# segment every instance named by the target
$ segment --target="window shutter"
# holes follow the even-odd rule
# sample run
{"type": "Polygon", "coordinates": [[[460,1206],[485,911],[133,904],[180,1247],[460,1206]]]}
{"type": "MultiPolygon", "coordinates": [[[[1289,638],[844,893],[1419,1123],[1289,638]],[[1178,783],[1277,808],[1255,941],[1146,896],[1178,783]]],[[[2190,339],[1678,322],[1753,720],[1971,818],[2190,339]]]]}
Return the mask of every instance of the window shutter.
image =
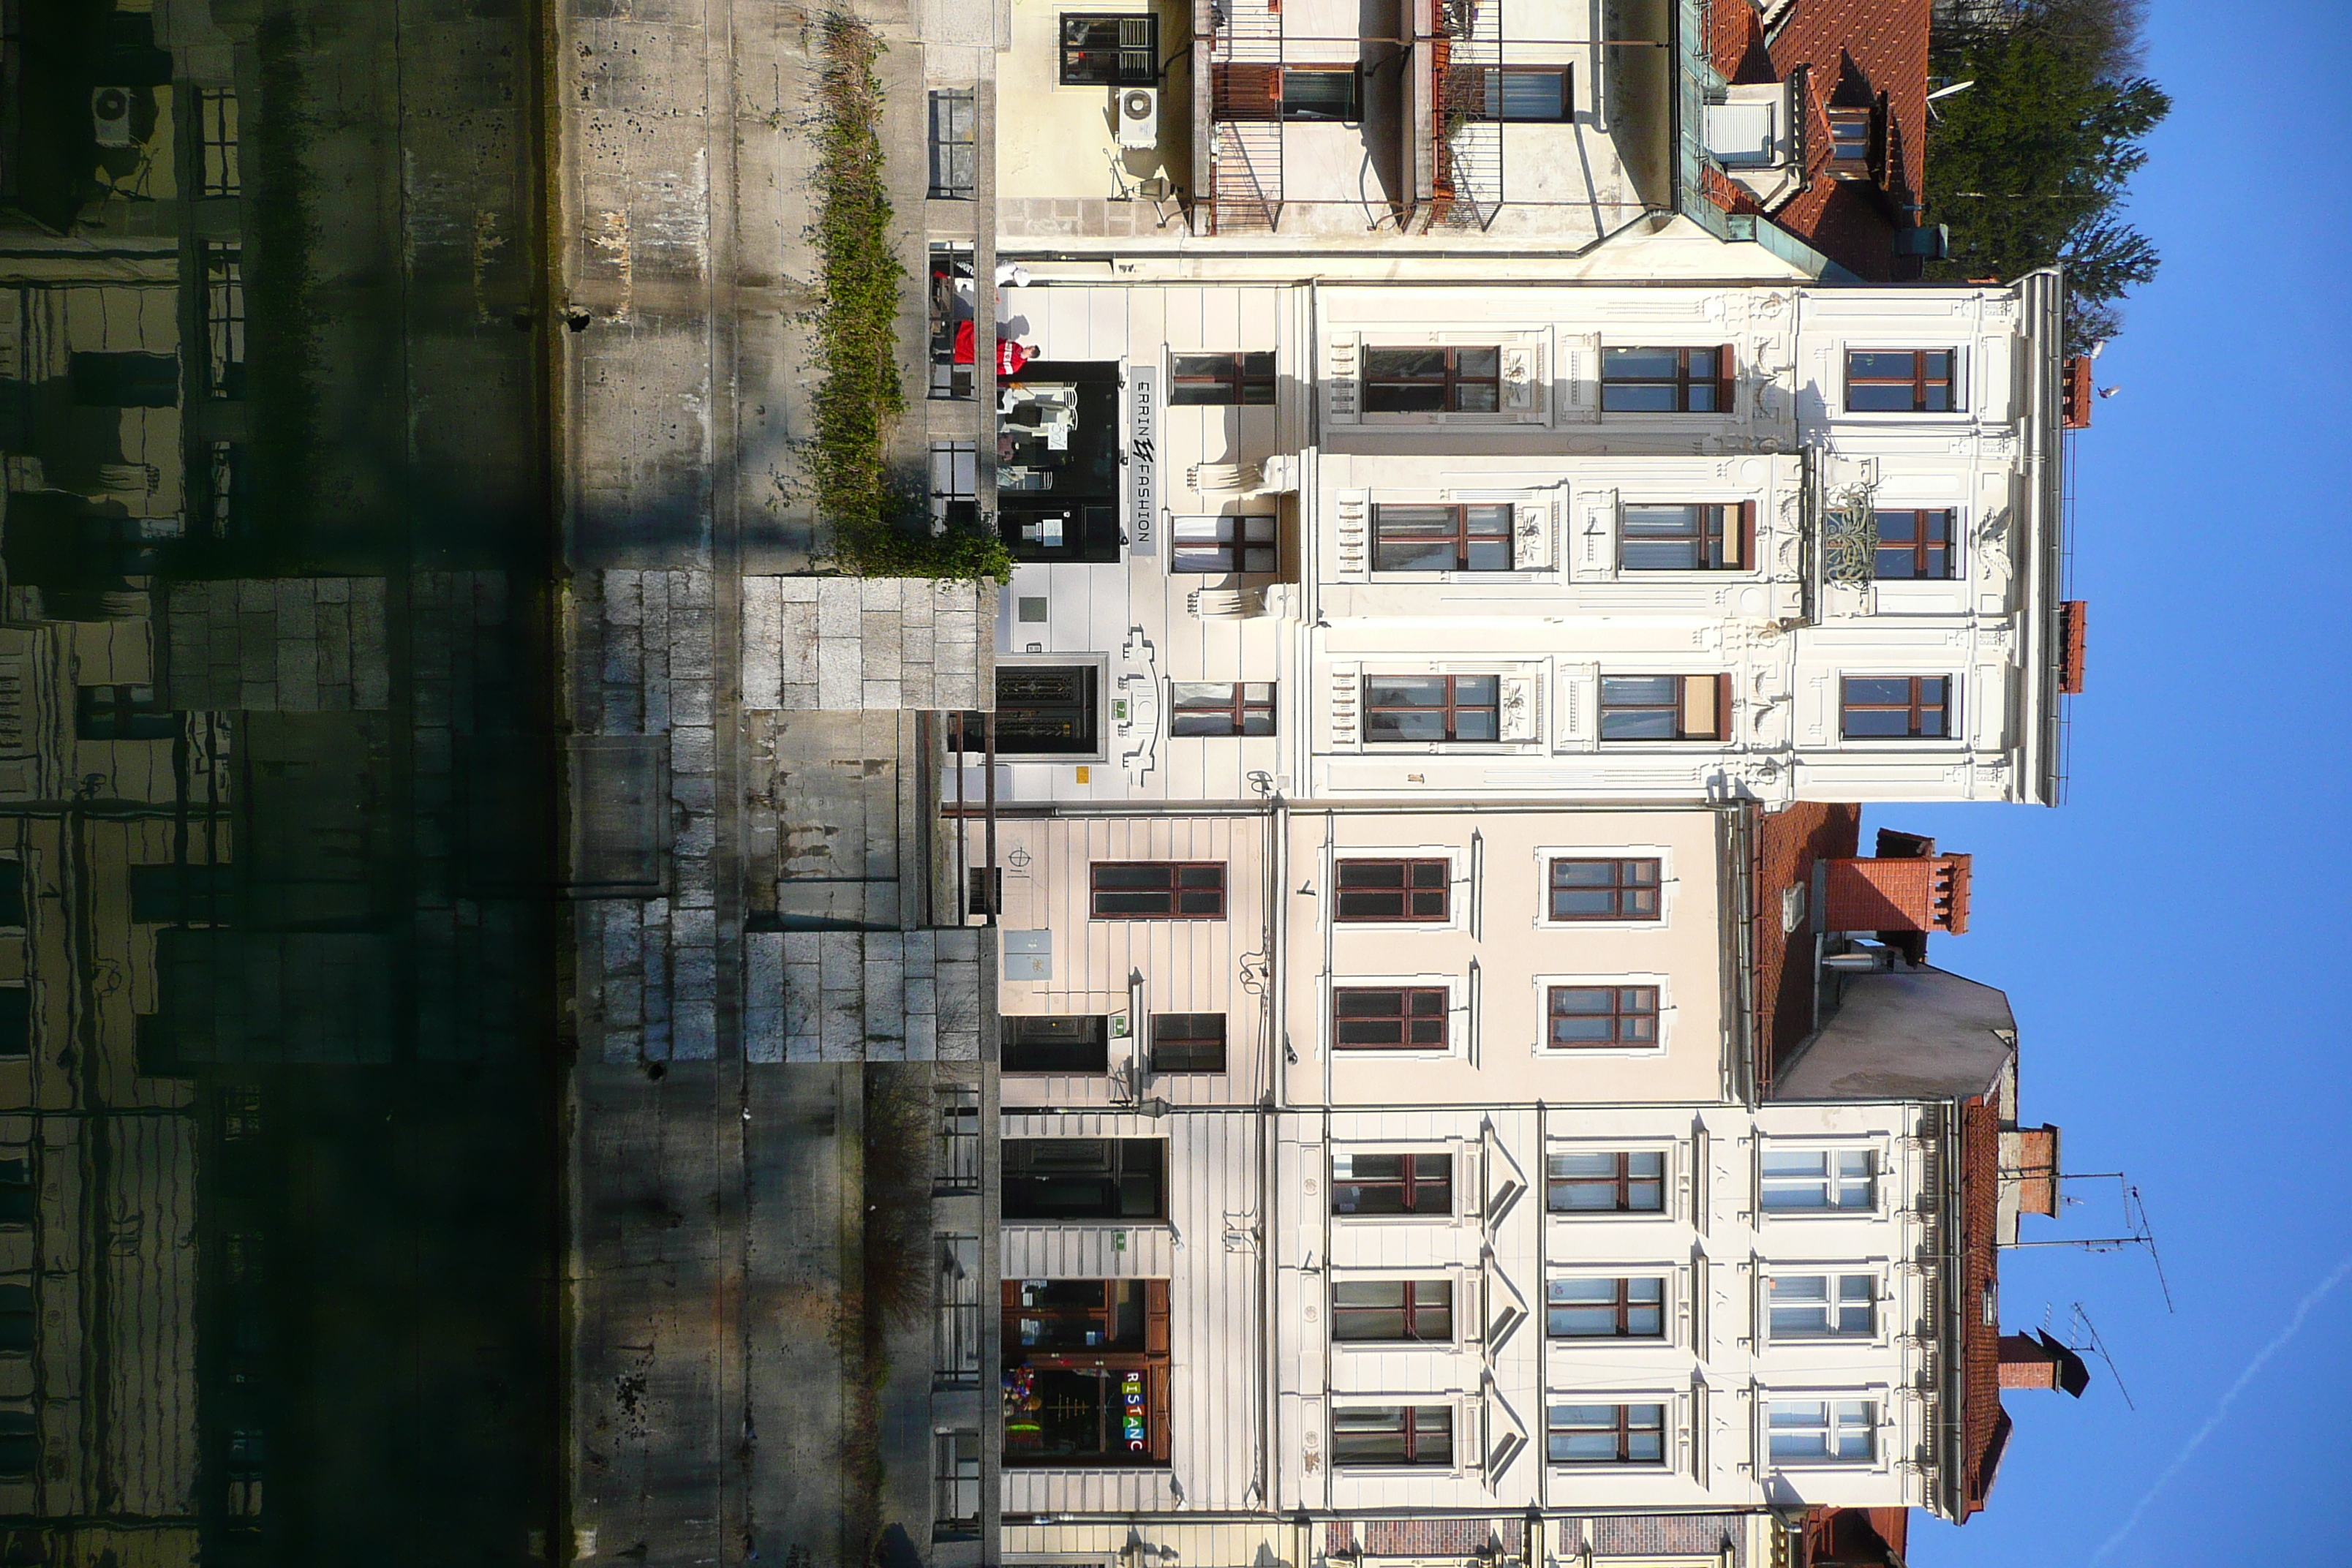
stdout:
{"type": "Polygon", "coordinates": [[[1360,750],[1360,710],[1362,700],[1362,680],[1360,664],[1353,661],[1334,661],[1330,667],[1331,742],[1334,752],[1356,752],[1360,750]]]}
{"type": "Polygon", "coordinates": [[[1515,508],[1513,562],[1515,569],[1532,571],[1549,570],[1553,563],[1553,526],[1552,509],[1549,504],[1523,505],[1515,508]]]}
{"type": "Polygon", "coordinates": [[[1213,68],[1213,118],[1229,121],[1277,121],[1280,117],[1281,86],[1279,67],[1266,64],[1216,64],[1213,68]]]}
{"type": "Polygon", "coordinates": [[[1170,1331],[1169,1281],[1155,1279],[1145,1281],[1146,1334],[1146,1350],[1148,1353],[1165,1354],[1169,1352],[1171,1342],[1170,1331]]]}
{"type": "Polygon", "coordinates": [[[1531,742],[1539,739],[1541,733],[1538,679],[1532,676],[1505,676],[1498,681],[1498,699],[1500,706],[1498,737],[1504,742],[1531,742]]]}
{"type": "Polygon", "coordinates": [[[1717,358],[1718,371],[1717,405],[1718,412],[1727,416],[1737,414],[1737,379],[1736,345],[1725,344],[1718,349],[1717,358]]]}
{"type": "Polygon", "coordinates": [[[1598,666],[1591,664],[1564,664],[1559,668],[1559,715],[1556,749],[1562,751],[1591,751],[1598,743],[1598,666]]]}
{"type": "Polygon", "coordinates": [[[1371,509],[1368,490],[1341,490],[1337,494],[1335,509],[1337,557],[1333,575],[1338,581],[1360,583],[1368,581],[1371,540],[1371,509]]]}
{"type": "Polygon", "coordinates": [[[1738,551],[1738,564],[1740,570],[1752,571],[1758,568],[1756,532],[1756,502],[1748,500],[1739,504],[1738,551]]]}
{"type": "Polygon", "coordinates": [[[1360,335],[1336,332],[1328,342],[1325,383],[1327,417],[1334,424],[1360,423],[1362,402],[1360,371],[1362,359],[1360,335]]]}
{"type": "Polygon", "coordinates": [[[1600,416],[1601,344],[1598,335],[1562,336],[1559,341],[1560,359],[1560,378],[1563,389],[1560,420],[1565,423],[1596,423],[1600,416]]]}

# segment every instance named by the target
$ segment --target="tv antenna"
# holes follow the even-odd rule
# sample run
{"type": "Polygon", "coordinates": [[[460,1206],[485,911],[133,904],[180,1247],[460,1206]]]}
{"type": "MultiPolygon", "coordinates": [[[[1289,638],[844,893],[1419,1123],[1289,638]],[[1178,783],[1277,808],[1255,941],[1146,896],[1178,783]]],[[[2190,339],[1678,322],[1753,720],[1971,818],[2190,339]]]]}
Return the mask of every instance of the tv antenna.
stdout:
{"type": "MultiPolygon", "coordinates": [[[[2105,1344],[2084,1303],[2078,1300],[2072,1304],[2064,1342],[2068,1348],[2079,1355],[2086,1352],[2096,1355],[2107,1367],[2128,1408],[2136,1414],[2137,1408],[2114,1359],[2105,1344]]],[[[2044,1325],[2046,1331],[2050,1318],[2050,1310],[2045,1304],[2044,1325]]]]}
{"type": "MultiPolygon", "coordinates": [[[[2061,1183],[2113,1180],[2118,1182],[2125,1234],[2096,1237],[2011,1242],[2004,1244],[2005,1248],[2072,1247],[2093,1253],[2111,1253],[2128,1247],[2144,1248],[2154,1268],[2168,1311],[2176,1312],[2153,1234],[2152,1226],[2139,1188],[2128,1182],[2125,1173],[2060,1173],[2061,1183]]],[[[2070,1205],[2080,1201],[2068,1197],[2070,1205]]]]}

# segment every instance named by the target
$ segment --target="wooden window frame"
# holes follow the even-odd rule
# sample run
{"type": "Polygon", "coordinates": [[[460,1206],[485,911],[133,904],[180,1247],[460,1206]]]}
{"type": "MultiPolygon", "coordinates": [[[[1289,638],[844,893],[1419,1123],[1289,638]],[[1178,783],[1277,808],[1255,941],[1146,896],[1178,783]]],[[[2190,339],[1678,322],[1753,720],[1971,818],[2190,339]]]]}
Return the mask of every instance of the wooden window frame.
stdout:
{"type": "Polygon", "coordinates": [[[1272,513],[1179,514],[1171,524],[1169,567],[1171,574],[1213,575],[1241,574],[1273,574],[1280,572],[1280,519],[1272,513]],[[1198,538],[1204,522],[1217,537],[1198,538]],[[1265,525],[1265,539],[1251,537],[1257,524],[1265,525]],[[1195,537],[1186,538],[1188,523],[1195,537]]]}
{"type": "Polygon", "coordinates": [[[1172,353],[1170,357],[1168,405],[1171,406],[1271,406],[1276,402],[1279,371],[1276,351],[1212,351],[1172,353]]]}
{"type": "Polygon", "coordinates": [[[1171,681],[1171,738],[1203,737],[1223,738],[1271,736],[1276,733],[1276,685],[1272,682],[1207,682],[1171,681]],[[1223,727],[1186,728],[1187,722],[1197,725],[1213,721],[1223,727]],[[1213,698],[1214,692],[1223,692],[1222,700],[1213,698]]]}
{"type": "Polygon", "coordinates": [[[1343,923],[1444,923],[1451,919],[1452,865],[1443,858],[1353,858],[1336,861],[1332,899],[1332,920],[1343,923]],[[1397,899],[1395,912],[1356,913],[1348,911],[1349,897],[1379,897],[1393,891],[1397,899]],[[1375,868],[1396,869],[1400,878],[1394,889],[1379,886],[1349,886],[1349,875],[1363,876],[1375,868]],[[1423,895],[1434,893],[1438,907],[1433,913],[1415,909],[1423,895]],[[1433,872],[1437,879],[1433,882],[1421,880],[1433,872]]]}
{"type": "Polygon", "coordinates": [[[1619,530],[1619,571],[1623,572],[1751,572],[1755,570],[1755,502],[1628,503],[1624,508],[1619,530]],[[1631,546],[1687,542],[1694,549],[1695,564],[1660,566],[1642,565],[1629,559],[1631,546]],[[1688,512],[1691,524],[1686,531],[1636,534],[1631,527],[1636,512],[1664,513],[1672,511],[1688,512]]]}
{"type": "Polygon", "coordinates": [[[1666,1460],[1666,1404],[1664,1400],[1581,1405],[1562,1400],[1559,1404],[1548,1404],[1546,1415],[1547,1463],[1562,1468],[1663,1465],[1666,1460]],[[1612,1426],[1591,1421],[1556,1426],[1555,1417],[1561,1411],[1614,1410],[1615,1457],[1609,1458],[1568,1458],[1554,1456],[1550,1440],[1557,1435],[1595,1435],[1612,1431],[1612,1426]],[[1632,1439],[1638,1435],[1654,1435],[1659,1447],[1656,1457],[1634,1457],[1632,1439]],[[1635,1410],[1657,1412],[1655,1425],[1635,1423],[1632,1415],[1635,1410]]]}
{"type": "Polygon", "coordinates": [[[1715,345],[1612,345],[1603,349],[1601,369],[1601,413],[1631,416],[1680,414],[1724,416],[1735,412],[1737,366],[1734,344],[1715,345]],[[1612,356],[1638,353],[1672,353],[1676,358],[1673,375],[1611,375],[1612,356]],[[1675,405],[1670,410],[1611,406],[1610,388],[1621,387],[1672,387],[1675,405]],[[1695,353],[1715,355],[1712,373],[1695,375],[1690,362],[1695,353]],[[1692,407],[1694,395],[1698,388],[1706,388],[1715,406],[1703,408],[1692,407]]]}
{"type": "Polygon", "coordinates": [[[1333,1468],[1348,1469],[1417,1468],[1453,1468],[1454,1461],[1454,1414],[1451,1405],[1336,1406],[1333,1411],[1333,1468]],[[1358,1426],[1353,1436],[1391,1436],[1398,1438],[1397,1458],[1339,1458],[1339,1421],[1346,1416],[1362,1420],[1387,1411],[1394,1413],[1395,1424],[1383,1427],[1358,1426]],[[1440,1426],[1429,1418],[1433,1415],[1442,1416],[1443,1453],[1436,1452],[1436,1444],[1428,1440],[1439,1435],[1440,1426]],[[1425,1445],[1432,1450],[1425,1457],[1422,1450],[1425,1445]]]}
{"type": "MultiPolygon", "coordinates": [[[[1486,573],[1516,570],[1515,521],[1514,509],[1507,503],[1438,503],[1414,502],[1373,505],[1372,530],[1373,547],[1371,570],[1375,574],[1442,571],[1486,573]],[[1450,541],[1454,547],[1454,563],[1448,567],[1384,566],[1380,563],[1383,542],[1419,546],[1442,545],[1450,541]],[[1403,514],[1414,512],[1430,513],[1451,511],[1452,533],[1441,532],[1434,518],[1417,524],[1428,531],[1399,534],[1393,541],[1383,541],[1383,523],[1401,531],[1416,525],[1403,514]],[[1491,566],[1474,564],[1471,554],[1474,542],[1491,545],[1499,539],[1503,550],[1502,563],[1491,566]],[[1500,514],[1502,534],[1471,532],[1472,513],[1500,514]]],[[[1490,527],[1496,518],[1486,514],[1477,520],[1490,527]]]]}
{"type": "Polygon", "coordinates": [[[1608,1214],[1664,1215],[1669,1208],[1667,1184],[1671,1166],[1663,1150],[1565,1150],[1548,1152],[1545,1175],[1547,1213],[1584,1215],[1608,1214]],[[1554,1156],[1581,1155],[1613,1159],[1614,1173],[1608,1177],[1555,1174],[1549,1161],[1554,1156]],[[1617,1201],[1608,1208],[1571,1206],[1556,1202],[1556,1188],[1595,1189],[1612,1187],[1617,1201]],[[1634,1207],[1632,1191],[1636,1184],[1655,1184],[1659,1199],[1654,1206],[1634,1207]],[[1656,1160],[1658,1168],[1655,1176],[1634,1173],[1633,1161],[1638,1157],[1656,1160]]]}
{"type": "Polygon", "coordinates": [[[1453,1279],[1333,1279],[1329,1289],[1330,1335],[1334,1343],[1366,1344],[1451,1344],[1454,1342],[1455,1288],[1453,1279]],[[1341,1303],[1339,1293],[1345,1288],[1370,1286],[1401,1286],[1401,1300],[1395,1307],[1341,1303]],[[1351,1317],[1369,1318],[1376,1314],[1401,1316],[1402,1331],[1398,1334],[1346,1334],[1340,1329],[1351,1317]],[[1418,1332],[1422,1315],[1444,1313],[1445,1328],[1442,1334],[1418,1332]],[[1419,1294],[1424,1290],[1444,1292],[1444,1301],[1423,1302],[1419,1294]]]}
{"type": "Polygon", "coordinates": [[[1159,85],[1160,76],[1157,15],[1150,12],[1096,13],[1092,12],[1064,12],[1057,17],[1058,85],[1066,87],[1148,87],[1159,85]],[[1076,28],[1111,26],[1118,36],[1114,43],[1090,43],[1083,37],[1072,37],[1076,28]],[[1087,57],[1108,54],[1112,58],[1107,72],[1088,69],[1087,57]],[[1130,30],[1140,31],[1140,38],[1129,39],[1130,30]]]}
{"type": "Polygon", "coordinates": [[[1352,1166],[1348,1177],[1339,1177],[1336,1166],[1340,1154],[1335,1152],[1329,1184],[1332,1218],[1364,1219],[1449,1217],[1453,1213],[1454,1173],[1451,1154],[1424,1152],[1384,1152],[1375,1150],[1350,1150],[1343,1152],[1352,1166]],[[1398,1192],[1400,1208],[1370,1212],[1339,1208],[1341,1187],[1398,1192]],[[1399,1174],[1393,1178],[1366,1178],[1356,1175],[1351,1169],[1355,1160],[1390,1158],[1399,1161],[1399,1174]],[[1419,1200],[1424,1189],[1442,1186],[1445,1194],[1444,1206],[1440,1209],[1423,1209],[1419,1200]],[[1423,1174],[1423,1166],[1433,1164],[1442,1174],[1433,1178],[1423,1174]]]}
{"type": "Polygon", "coordinates": [[[1669,1338],[1667,1279],[1662,1275],[1606,1277],[1582,1276],[1556,1277],[1546,1284],[1546,1338],[1574,1342],[1628,1340],[1663,1342],[1669,1338]],[[1609,1331],[1598,1333],[1573,1332],[1555,1327],[1551,1313],[1556,1310],[1611,1312],[1612,1327],[1609,1331]],[[1613,1287],[1613,1299],[1609,1302],[1554,1300],[1553,1288],[1570,1284],[1606,1284],[1613,1287]],[[1641,1310],[1654,1314],[1657,1326],[1654,1331],[1636,1331],[1633,1315],[1641,1310]],[[1655,1286],[1655,1300],[1636,1300],[1633,1289],[1638,1285],[1655,1286]]]}
{"type": "Polygon", "coordinates": [[[1656,857],[1579,857],[1548,856],[1546,919],[1550,922],[1564,923],[1639,921],[1646,923],[1663,921],[1664,900],[1663,858],[1656,857]],[[1607,894],[1611,909],[1605,913],[1562,912],[1560,895],[1597,893],[1607,894]],[[1560,880],[1564,868],[1601,866],[1610,867],[1610,880],[1604,884],[1568,884],[1560,880]],[[1645,895],[1652,906],[1647,913],[1628,905],[1645,895]],[[1647,868],[1648,881],[1641,881],[1639,870],[1629,873],[1629,868],[1647,868]]]}
{"type": "Polygon", "coordinates": [[[1622,674],[1601,677],[1598,736],[1602,742],[1616,744],[1651,744],[1702,742],[1720,744],[1727,742],[1730,732],[1730,679],[1722,674],[1659,676],[1655,675],[1622,674]],[[1671,710],[1675,731],[1671,736],[1612,735],[1608,732],[1611,715],[1617,713],[1651,713],[1671,710]],[[1612,681],[1669,679],[1675,682],[1675,698],[1672,703],[1611,701],[1609,693],[1612,681]],[[1692,733],[1685,729],[1685,720],[1689,709],[1687,682],[1704,679],[1714,683],[1714,734],[1692,733]]]}
{"type": "Polygon", "coordinates": [[[1841,107],[1826,109],[1825,115],[1829,131],[1828,152],[1824,171],[1839,178],[1874,178],[1877,136],[1876,111],[1867,108],[1841,107]],[[1860,128],[1859,156],[1846,156],[1846,149],[1853,143],[1851,138],[1839,136],[1841,128],[1860,128]]]}
{"type": "Polygon", "coordinates": [[[1224,862],[1168,861],[1107,861],[1089,864],[1090,920],[1223,920],[1228,917],[1227,868],[1224,862]],[[1162,889],[1142,887],[1104,887],[1103,872],[1158,868],[1166,872],[1165,908],[1159,910],[1106,910],[1106,898],[1142,898],[1162,889]],[[1183,880],[1187,874],[1214,871],[1213,889],[1202,879],[1188,887],[1183,880]],[[1189,899],[1194,907],[1183,908],[1189,899]]]}
{"type": "Polygon", "coordinates": [[[1444,1051],[1450,1048],[1450,991],[1446,986],[1400,985],[1396,986],[1334,986],[1333,991],[1333,1049],[1346,1051],[1444,1051]],[[1345,1037],[1350,1027],[1360,1031],[1394,1023],[1398,1037],[1392,1041],[1351,1040],[1345,1037]],[[1393,997],[1393,1010],[1343,1015],[1343,999],[1353,999],[1360,1005],[1393,997]],[[1434,1038],[1415,1038],[1417,1033],[1433,1033],[1434,1038]],[[1433,998],[1434,1010],[1424,1010],[1433,998]]]}
{"type": "Polygon", "coordinates": [[[1496,415],[1501,413],[1501,349],[1499,345],[1434,346],[1435,345],[1366,345],[1362,353],[1360,407],[1367,414],[1403,415],[1455,414],[1496,415]],[[1440,368],[1433,374],[1379,374],[1375,367],[1379,355],[1435,354],[1441,357],[1440,368]],[[1417,390],[1435,390],[1439,402],[1434,407],[1383,406],[1383,398],[1417,390]],[[1486,376],[1462,374],[1461,356],[1466,353],[1490,355],[1494,371],[1486,376]],[[1469,408],[1460,406],[1463,388],[1485,388],[1488,395],[1487,406],[1469,408]]]}
{"type": "Polygon", "coordinates": [[[1654,985],[1557,984],[1547,986],[1545,1047],[1550,1051],[1610,1050],[1654,1050],[1662,1047],[1662,987],[1654,985]],[[1604,1040],[1563,1040],[1557,1037],[1557,1021],[1564,1018],[1608,1020],[1611,1037],[1604,1040]],[[1606,993],[1612,1005],[1607,1013],[1562,1010],[1564,997],[1577,993],[1606,993]],[[1650,1038],[1627,1038],[1627,1026],[1647,1022],[1650,1038]]]}
{"type": "Polygon", "coordinates": [[[1946,676],[1842,676],[1840,681],[1840,739],[1853,741],[1952,740],[1952,678],[1946,676]],[[1851,716],[1862,713],[1904,713],[1906,730],[1902,734],[1856,734],[1851,727],[1851,716]],[[1853,689],[1862,682],[1907,682],[1906,699],[1900,702],[1857,700],[1853,689]],[[1927,700],[1927,687],[1937,687],[1936,700],[1927,700]],[[1924,727],[1933,714],[1937,727],[1932,730],[1924,727]]]}
{"type": "Polygon", "coordinates": [[[1500,743],[1500,675],[1365,675],[1360,734],[1365,745],[1465,744],[1485,745],[1500,743]],[[1401,679],[1430,679],[1444,681],[1444,700],[1438,704],[1373,703],[1372,695],[1376,682],[1401,679]],[[1444,730],[1441,738],[1374,734],[1373,716],[1384,713],[1444,714],[1444,730]],[[1460,684],[1466,681],[1487,681],[1494,696],[1488,702],[1464,702],[1460,697],[1460,684]],[[1484,714],[1493,733],[1487,735],[1465,737],[1461,734],[1461,717],[1466,714],[1484,714]]]}
{"type": "MultiPolygon", "coordinates": [[[[1224,1073],[1228,1068],[1230,1019],[1223,1013],[1170,1013],[1150,1015],[1149,1070],[1154,1074],[1224,1073]],[[1163,1043],[1173,1055],[1177,1048],[1205,1058],[1204,1047],[1213,1043],[1215,1048],[1214,1065],[1204,1065],[1202,1060],[1187,1060],[1181,1066],[1162,1058],[1163,1043]],[[1177,1032],[1176,1020],[1193,1020],[1214,1018],[1217,1026],[1214,1035],[1177,1032]]],[[[1188,1025],[1183,1026],[1197,1029],[1199,1025],[1188,1025]]]]}
{"type": "Polygon", "coordinates": [[[1874,552],[1874,575],[1878,581],[1949,581],[1957,577],[1958,551],[1957,508],[1879,508],[1873,512],[1879,540],[1874,552]],[[1887,542],[1885,520],[1892,518],[1908,519],[1913,537],[1906,544],[1903,542],[1887,542]],[[1908,572],[1887,572],[1886,563],[1889,554],[1910,557],[1908,572]],[[1941,549],[1944,568],[1940,573],[1927,570],[1933,552],[1941,549]],[[1941,530],[1941,540],[1929,538],[1931,521],[1941,530]]]}
{"type": "Polygon", "coordinates": [[[1848,347],[1844,352],[1845,406],[1847,413],[1875,414],[1952,414],[1961,412],[1958,395],[1959,356],[1957,349],[1877,349],[1848,347]],[[1854,402],[1857,388],[1907,388],[1911,397],[1909,407],[1863,407],[1854,402]],[[1858,361],[1892,359],[1906,356],[1912,362],[1908,374],[1857,374],[1858,361]],[[1944,363],[1942,375],[1929,374],[1929,360],[1940,356],[1944,363]],[[1933,406],[1930,395],[1940,389],[1943,395],[1942,406],[1933,406]]]}

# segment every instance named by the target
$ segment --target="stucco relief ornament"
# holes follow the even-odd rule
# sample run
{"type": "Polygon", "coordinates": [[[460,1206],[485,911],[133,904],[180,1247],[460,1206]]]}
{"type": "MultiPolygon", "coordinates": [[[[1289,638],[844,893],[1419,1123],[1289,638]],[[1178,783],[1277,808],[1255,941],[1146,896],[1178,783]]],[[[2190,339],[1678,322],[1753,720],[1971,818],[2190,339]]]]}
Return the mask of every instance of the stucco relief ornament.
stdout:
{"type": "Polygon", "coordinates": [[[1501,688],[1499,695],[1505,731],[1517,728],[1523,729],[1532,721],[1528,710],[1528,692],[1525,687],[1515,684],[1506,684],[1501,688]]]}

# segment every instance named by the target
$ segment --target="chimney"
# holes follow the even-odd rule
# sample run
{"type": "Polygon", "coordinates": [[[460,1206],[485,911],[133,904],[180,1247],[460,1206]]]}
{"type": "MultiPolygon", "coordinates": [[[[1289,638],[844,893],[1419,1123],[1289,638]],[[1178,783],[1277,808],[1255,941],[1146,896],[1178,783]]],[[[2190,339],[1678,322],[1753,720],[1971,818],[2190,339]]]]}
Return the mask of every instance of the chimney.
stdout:
{"type": "Polygon", "coordinates": [[[1971,857],[1935,854],[1932,840],[1911,840],[1925,846],[1927,853],[1888,857],[1883,834],[1879,858],[1825,860],[1824,910],[1820,929],[1832,931],[1868,931],[1924,935],[1935,931],[1958,935],[1967,931],[1971,857]]]}
{"type": "Polygon", "coordinates": [[[2093,364],[2089,355],[2076,355],[2064,361],[2062,388],[2062,427],[2068,429],[2087,428],[2091,423],[2094,384],[2093,364]]]}
{"type": "Polygon", "coordinates": [[[2013,1184],[2017,1211],[2053,1217],[2058,1214],[2059,1186],[2059,1131],[2054,1124],[2039,1127],[2005,1130],[2001,1134],[2000,1163],[2004,1183],[2013,1184]]]}
{"type": "Polygon", "coordinates": [[[2067,695],[2080,694],[2084,690],[2087,607],[2085,600],[2062,602],[2059,656],[2059,692],[2067,695]]]}
{"type": "Polygon", "coordinates": [[[2002,1334],[1999,1341],[2000,1386],[2003,1388],[2062,1390],[2079,1399],[2089,1380],[2087,1366],[2074,1351],[2041,1331],[2032,1335],[2019,1333],[2002,1334]]]}

